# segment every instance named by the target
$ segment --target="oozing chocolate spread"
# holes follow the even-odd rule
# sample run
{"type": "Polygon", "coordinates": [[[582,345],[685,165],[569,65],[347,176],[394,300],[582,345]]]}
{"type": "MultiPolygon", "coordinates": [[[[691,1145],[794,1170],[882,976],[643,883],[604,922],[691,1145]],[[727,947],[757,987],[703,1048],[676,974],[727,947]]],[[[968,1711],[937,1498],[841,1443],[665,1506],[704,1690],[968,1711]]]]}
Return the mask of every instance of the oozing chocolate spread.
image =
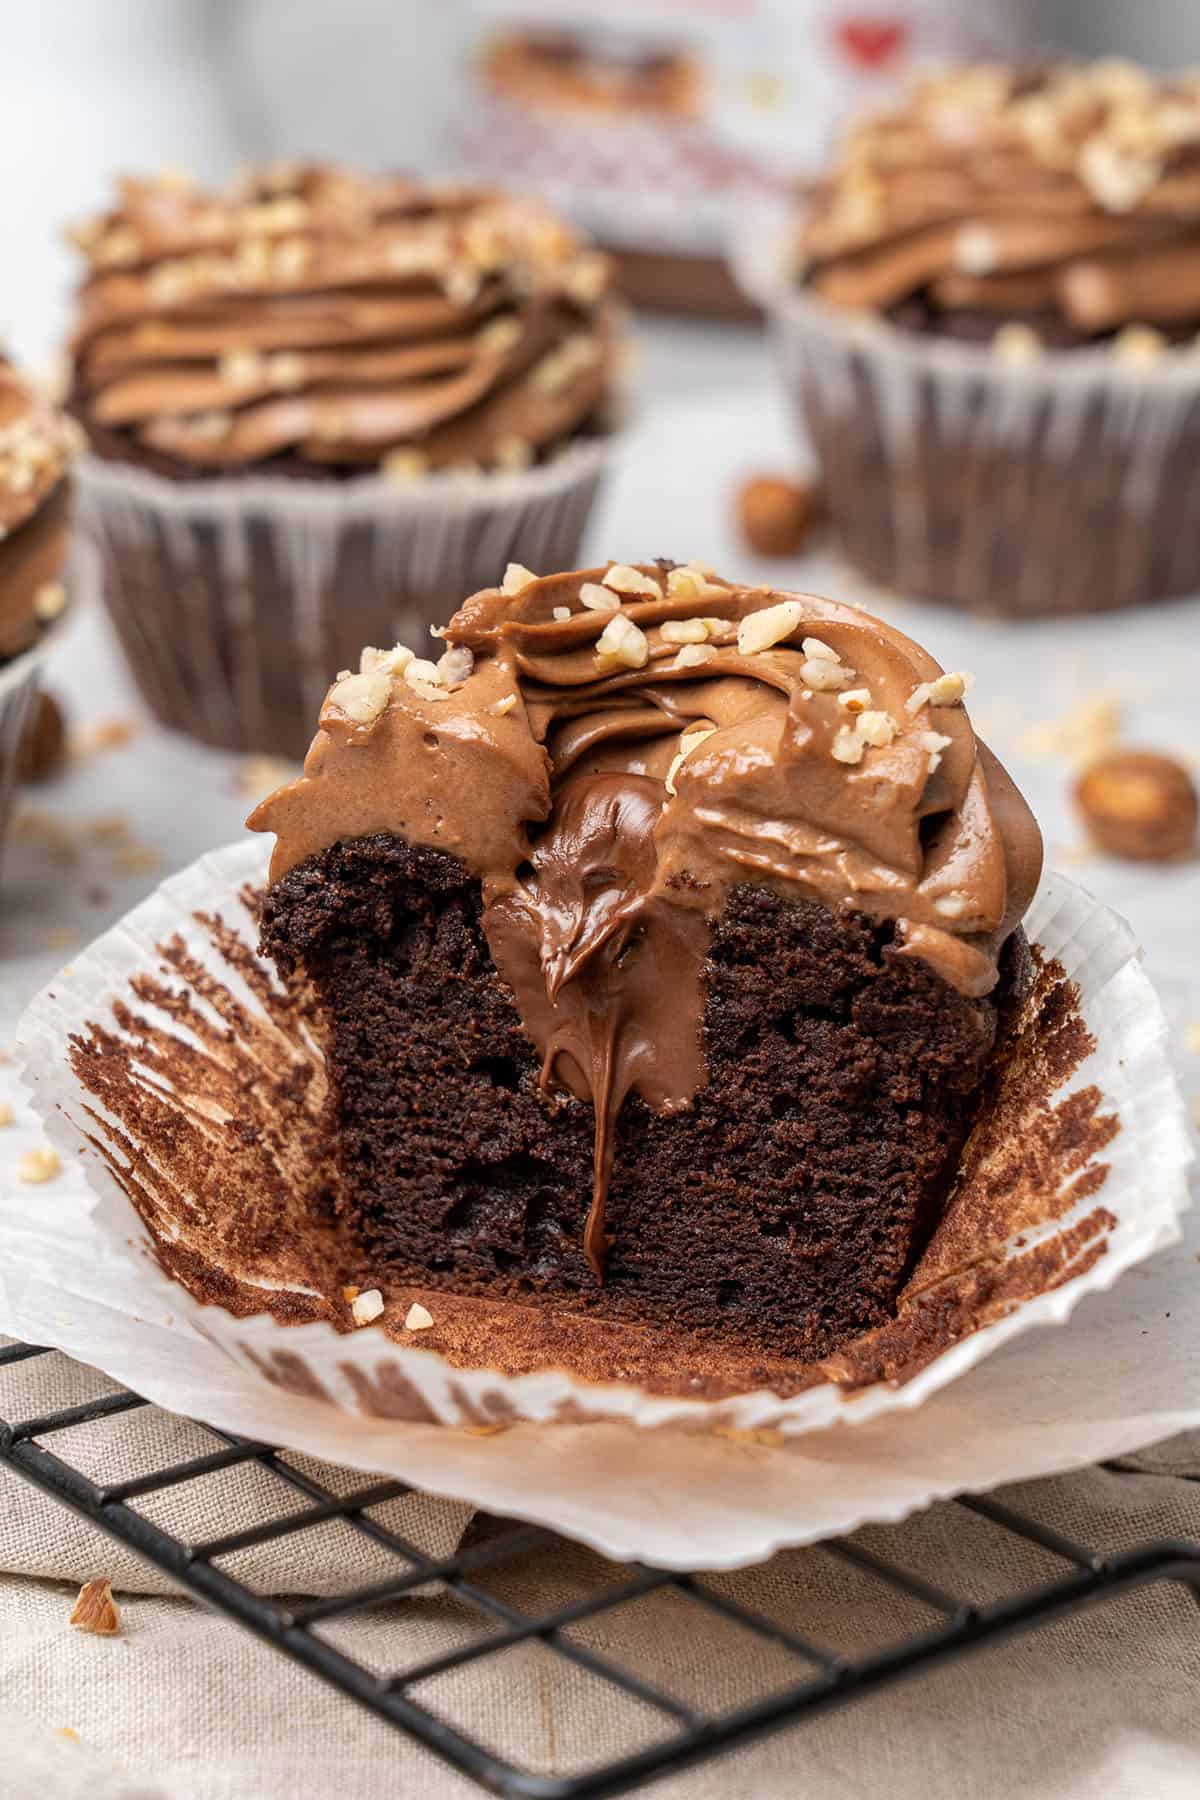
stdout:
{"type": "Polygon", "coordinates": [[[997,954],[1030,902],[1042,863],[1038,828],[1008,777],[975,735],[960,700],[966,687],[896,629],[848,605],[726,583],[692,567],[658,563],[535,578],[520,570],[466,602],[444,632],[448,650],[436,669],[405,652],[364,651],[362,668],[331,687],[303,776],[261,803],[248,823],[277,834],[272,879],[338,841],[384,831],[458,856],[481,881],[487,942],[543,1060],[543,1077],[595,1106],[594,1195],[584,1242],[598,1278],[605,1258],[604,1207],[616,1113],[633,1091],[658,1111],[686,1106],[705,1077],[700,1025],[708,937],[731,889],[745,881],[895,922],[894,954],[920,957],[965,995],[986,995],[997,982],[997,954]]]}

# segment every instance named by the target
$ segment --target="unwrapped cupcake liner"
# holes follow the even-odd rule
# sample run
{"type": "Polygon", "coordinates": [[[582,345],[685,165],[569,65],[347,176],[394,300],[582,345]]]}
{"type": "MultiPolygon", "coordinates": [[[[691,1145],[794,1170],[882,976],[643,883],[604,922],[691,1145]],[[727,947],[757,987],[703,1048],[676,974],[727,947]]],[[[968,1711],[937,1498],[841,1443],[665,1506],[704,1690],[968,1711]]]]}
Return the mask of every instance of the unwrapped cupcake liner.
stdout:
{"type": "Polygon", "coordinates": [[[574,566],[585,526],[618,439],[609,434],[576,441],[545,463],[527,471],[473,475],[439,474],[401,483],[377,473],[340,482],[251,476],[175,482],[134,466],[84,457],[78,471],[79,520],[100,555],[103,596],[145,701],[164,724],[217,747],[301,757],[311,738],[321,701],[337,669],[356,668],[362,645],[424,644],[431,626],[444,623],[467,595],[499,581],[510,559],[542,572],[574,566]]]}
{"type": "Polygon", "coordinates": [[[1139,364],[1104,347],[1006,356],[993,348],[902,330],[877,315],[833,307],[801,288],[786,269],[777,234],[760,228],[739,246],[734,259],[744,287],[769,313],[786,390],[820,464],[829,515],[848,555],[875,581],[903,592],[959,605],[973,612],[1013,617],[1105,611],[1195,591],[1200,584],[1200,356],[1190,349],[1167,350],[1139,364]]]}

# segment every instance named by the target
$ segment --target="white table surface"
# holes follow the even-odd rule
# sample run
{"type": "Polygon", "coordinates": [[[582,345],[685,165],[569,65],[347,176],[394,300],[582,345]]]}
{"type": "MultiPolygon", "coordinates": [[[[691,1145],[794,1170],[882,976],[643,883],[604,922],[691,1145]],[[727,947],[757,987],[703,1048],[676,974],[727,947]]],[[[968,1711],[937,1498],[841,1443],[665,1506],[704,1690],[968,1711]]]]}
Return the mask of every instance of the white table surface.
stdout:
{"type": "MultiPolygon", "coordinates": [[[[1097,856],[1081,859],[1082,836],[1069,804],[1071,768],[1066,758],[1031,753],[1028,732],[1063,717],[1090,694],[1109,693],[1121,701],[1125,737],[1200,762],[1200,599],[1112,615],[1011,625],[962,617],[950,609],[878,595],[826,547],[793,562],[757,562],[742,549],[733,526],[731,496],[740,475],[795,465],[797,451],[761,334],[753,330],[659,322],[643,327],[639,390],[653,396],[590,532],[590,554],[631,560],[662,555],[708,561],[728,575],[810,590],[877,607],[950,667],[975,670],[972,714],[1027,795],[1044,827],[1048,857],[1131,920],[1170,1016],[1184,1092],[1200,1097],[1200,1055],[1188,1048],[1189,1028],[1200,1022],[1200,858],[1167,867],[1128,864],[1097,856]]],[[[148,724],[104,617],[98,609],[75,619],[52,656],[48,683],[66,702],[76,732],[117,717],[139,721],[128,745],[83,757],[55,782],[25,791],[20,808],[66,828],[76,859],[67,862],[36,820],[7,844],[0,912],[0,1043],[9,1038],[24,1002],[68,959],[71,948],[104,930],[163,876],[238,834],[251,801],[244,784],[244,760],[197,747],[148,724]],[[156,868],[136,867],[103,826],[114,814],[122,817],[135,844],[154,853],[156,868]]]]}

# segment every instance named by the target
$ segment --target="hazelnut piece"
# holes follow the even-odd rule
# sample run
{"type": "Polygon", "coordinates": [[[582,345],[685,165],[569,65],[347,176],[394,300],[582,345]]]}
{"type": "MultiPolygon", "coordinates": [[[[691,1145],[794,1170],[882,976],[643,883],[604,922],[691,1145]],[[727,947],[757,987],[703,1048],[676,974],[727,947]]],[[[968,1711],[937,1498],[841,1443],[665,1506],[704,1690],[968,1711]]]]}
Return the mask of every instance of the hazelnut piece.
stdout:
{"type": "Polygon", "coordinates": [[[763,475],[749,479],[739,489],[736,503],[739,528],[750,550],[763,557],[788,557],[800,552],[820,511],[818,492],[813,485],[778,476],[763,475]]]}
{"type": "Polygon", "coordinates": [[[18,776],[20,780],[34,782],[46,779],[59,772],[66,759],[66,731],[63,713],[58,703],[46,692],[38,695],[19,744],[17,756],[18,776]]]}
{"type": "Polygon", "coordinates": [[[1149,750],[1116,750],[1089,765],[1076,782],[1075,803],[1094,843],[1104,852],[1127,859],[1155,861],[1166,860],[1186,852],[1195,842],[1198,806],[1196,788],[1185,768],[1169,757],[1149,750]]]}

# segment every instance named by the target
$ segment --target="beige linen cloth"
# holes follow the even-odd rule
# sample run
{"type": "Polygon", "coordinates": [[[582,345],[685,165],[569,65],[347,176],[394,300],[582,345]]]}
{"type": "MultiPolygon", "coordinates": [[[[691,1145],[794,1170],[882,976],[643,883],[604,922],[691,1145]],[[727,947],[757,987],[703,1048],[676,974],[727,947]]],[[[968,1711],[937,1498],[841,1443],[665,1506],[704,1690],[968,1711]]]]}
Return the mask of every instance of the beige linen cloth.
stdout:
{"type": "MultiPolygon", "coordinates": [[[[9,1472],[0,1471],[0,1687],[0,1800],[380,1800],[380,1796],[467,1797],[481,1790],[238,1627],[181,1596],[144,1564],[9,1472]],[[123,1633],[112,1640],[79,1634],[67,1626],[77,1584],[98,1574],[111,1577],[122,1607],[123,1633]]],[[[660,1800],[939,1800],[1186,1800],[1200,1795],[1200,1605],[1190,1589],[1158,1584],[653,1785],[660,1800]]],[[[543,1775],[564,1775],[651,1741],[665,1726],[596,1677],[534,1643],[436,1679],[416,1696],[508,1759],[543,1775]]],[[[644,1675],[683,1701],[717,1714],[796,1679],[799,1666],[771,1645],[674,1592],[657,1592],[572,1629],[577,1641],[644,1675]]],[[[1127,1460],[1124,1474],[1100,1470],[1008,1490],[1006,1499],[1095,1549],[1112,1553],[1149,1538],[1200,1539],[1200,1433],[1127,1460]]],[[[752,1571],[706,1578],[712,1587],[845,1654],[870,1650],[933,1623],[932,1615],[819,1549],[782,1554],[752,1571]]],[[[1061,1572],[1063,1565],[951,1505],[893,1527],[864,1529],[855,1540],[961,1597],[980,1603],[1061,1572]]],[[[327,1593],[397,1572],[395,1563],[338,1521],[227,1559],[222,1566],[270,1594],[327,1593]]],[[[326,1626],[330,1639],[381,1671],[398,1669],[475,1637],[476,1616],[460,1602],[423,1596],[326,1626]]],[[[136,1501],[153,1520],[194,1541],[227,1534],[307,1503],[252,1466],[136,1501]]],[[[150,1408],[46,1440],[95,1480],[130,1475],[213,1448],[212,1437],[150,1408]]],[[[548,1610],[623,1574],[591,1552],[562,1542],[489,1571],[488,1589],[526,1611],[548,1610]]],[[[52,1411],[109,1385],[58,1356],[0,1372],[0,1414],[52,1411]]],[[[490,1527],[455,1505],[409,1496],[376,1514],[436,1556],[490,1527]]],[[[363,1475],[293,1460],[338,1492],[363,1485],[363,1475]]],[[[764,1451],[745,1445],[747,1482],[764,1451]]]]}

